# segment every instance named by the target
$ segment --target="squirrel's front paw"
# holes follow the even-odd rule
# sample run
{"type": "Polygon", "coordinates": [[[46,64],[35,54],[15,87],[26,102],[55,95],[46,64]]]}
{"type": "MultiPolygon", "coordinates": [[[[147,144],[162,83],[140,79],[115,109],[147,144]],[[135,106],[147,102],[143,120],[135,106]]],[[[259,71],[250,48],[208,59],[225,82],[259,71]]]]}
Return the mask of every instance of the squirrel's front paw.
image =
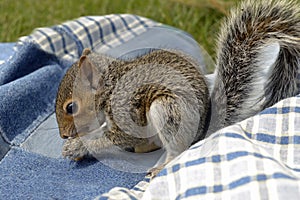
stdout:
{"type": "Polygon", "coordinates": [[[85,145],[83,143],[79,137],[76,138],[68,139],[63,146],[62,153],[63,157],[69,158],[69,159],[73,160],[78,161],[82,159],[89,154],[87,149],[85,145]]]}

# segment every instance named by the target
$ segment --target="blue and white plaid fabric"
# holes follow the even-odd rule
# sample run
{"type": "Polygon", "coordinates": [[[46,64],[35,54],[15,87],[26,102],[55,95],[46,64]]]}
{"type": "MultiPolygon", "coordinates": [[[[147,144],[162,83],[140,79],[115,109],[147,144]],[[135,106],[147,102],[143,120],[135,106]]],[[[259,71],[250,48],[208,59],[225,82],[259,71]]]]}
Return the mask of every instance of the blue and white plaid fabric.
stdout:
{"type": "Polygon", "coordinates": [[[131,189],[121,188],[114,188],[108,193],[103,195],[98,199],[215,199],[299,199],[300,195],[300,101],[300,95],[281,101],[272,107],[265,110],[257,115],[232,126],[223,129],[213,134],[208,138],[199,142],[183,153],[171,163],[150,183],[146,179],[135,187],[131,189]]]}
{"type": "Polygon", "coordinates": [[[113,14],[114,15],[82,17],[59,25],[51,27],[37,28],[31,35],[20,38],[20,41],[32,41],[36,43],[44,50],[50,53],[52,53],[60,57],[68,59],[78,59],[80,56],[84,48],[88,48],[93,49],[98,46],[103,51],[113,48],[130,40],[146,31],[148,27],[159,26],[159,23],[153,21],[139,16],[126,14],[119,15],[113,14]]]}
{"type": "MultiPolygon", "coordinates": [[[[97,199],[244,199],[299,199],[300,193],[300,95],[282,101],[254,116],[239,123],[216,132],[204,140],[195,144],[188,150],[184,152],[163,169],[159,175],[151,183],[147,177],[132,188],[115,187],[105,194],[95,197],[97,199]]],[[[105,51],[116,47],[145,32],[148,28],[162,25],[147,19],[132,15],[109,15],[111,16],[84,17],[54,27],[37,29],[29,36],[21,38],[20,43],[31,41],[37,44],[44,50],[67,60],[77,60],[84,48],[95,48],[105,51]]]]}

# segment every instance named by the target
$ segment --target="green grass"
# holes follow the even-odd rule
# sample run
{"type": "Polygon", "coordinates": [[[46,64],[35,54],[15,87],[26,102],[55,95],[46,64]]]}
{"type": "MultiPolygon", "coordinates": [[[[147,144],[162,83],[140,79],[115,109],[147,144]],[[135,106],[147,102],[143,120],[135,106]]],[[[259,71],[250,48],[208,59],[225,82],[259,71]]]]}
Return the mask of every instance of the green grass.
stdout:
{"type": "Polygon", "coordinates": [[[60,0],[0,0],[0,42],[14,42],[21,36],[30,34],[34,28],[39,27],[49,26],[86,15],[101,15],[115,13],[129,13],[144,16],[155,20],[184,30],[193,35],[196,40],[207,50],[210,55],[215,56],[215,42],[220,24],[220,19],[225,15],[228,10],[238,0],[147,0],[60,0]]]}

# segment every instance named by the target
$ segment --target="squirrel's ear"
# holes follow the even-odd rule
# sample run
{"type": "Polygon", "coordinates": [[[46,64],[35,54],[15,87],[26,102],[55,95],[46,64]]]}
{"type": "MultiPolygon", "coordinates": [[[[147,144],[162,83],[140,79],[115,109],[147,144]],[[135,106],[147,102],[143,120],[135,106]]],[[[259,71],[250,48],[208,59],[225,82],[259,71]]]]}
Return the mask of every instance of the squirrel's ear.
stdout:
{"type": "Polygon", "coordinates": [[[85,56],[91,53],[91,50],[89,48],[85,48],[82,53],[82,56],[85,56]]]}
{"type": "Polygon", "coordinates": [[[80,75],[80,77],[83,82],[84,83],[91,87],[92,90],[97,90],[98,84],[102,84],[100,83],[104,80],[103,79],[101,75],[98,71],[96,67],[92,63],[86,55],[82,55],[79,61],[80,75]]]}

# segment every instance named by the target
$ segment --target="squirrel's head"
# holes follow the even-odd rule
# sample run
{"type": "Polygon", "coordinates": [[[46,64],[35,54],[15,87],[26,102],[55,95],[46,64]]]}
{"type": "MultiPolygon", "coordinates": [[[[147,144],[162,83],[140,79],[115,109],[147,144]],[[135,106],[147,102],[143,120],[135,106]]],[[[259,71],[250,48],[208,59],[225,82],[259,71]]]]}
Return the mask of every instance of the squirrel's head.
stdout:
{"type": "Polygon", "coordinates": [[[101,101],[101,96],[103,84],[103,80],[102,75],[89,57],[90,51],[85,49],[79,61],[77,62],[69,69],[61,82],[57,96],[56,103],[56,115],[60,133],[60,136],[65,139],[71,137],[75,137],[87,134],[95,130],[107,128],[103,125],[105,122],[105,118],[103,101],[101,101]]]}

